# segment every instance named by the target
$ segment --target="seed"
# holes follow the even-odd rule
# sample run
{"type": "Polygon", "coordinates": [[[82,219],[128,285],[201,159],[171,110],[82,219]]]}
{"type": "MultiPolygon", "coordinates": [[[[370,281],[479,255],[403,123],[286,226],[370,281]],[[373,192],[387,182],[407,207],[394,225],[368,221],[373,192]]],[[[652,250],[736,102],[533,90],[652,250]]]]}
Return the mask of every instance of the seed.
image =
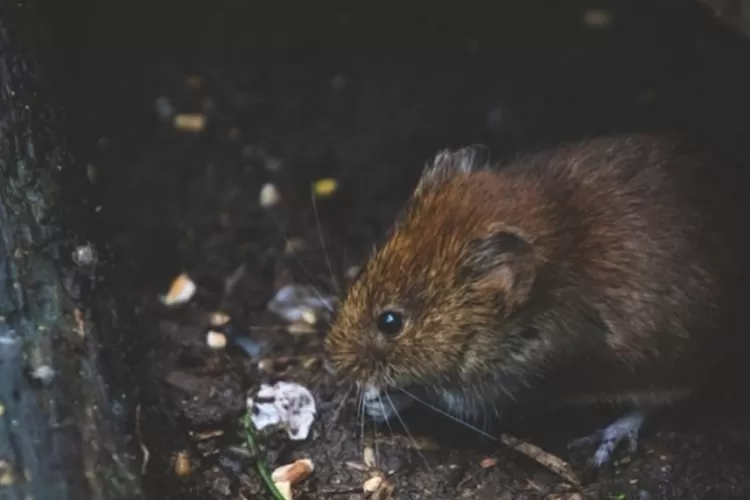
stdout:
{"type": "Polygon", "coordinates": [[[196,292],[196,286],[186,273],[182,273],[173,281],[167,294],[162,300],[165,305],[170,306],[182,304],[190,300],[196,292]]]}
{"type": "Polygon", "coordinates": [[[272,479],[276,482],[288,482],[291,484],[299,483],[311,475],[314,469],[313,462],[309,459],[301,459],[289,464],[281,466],[274,470],[272,474],[272,479]]]}

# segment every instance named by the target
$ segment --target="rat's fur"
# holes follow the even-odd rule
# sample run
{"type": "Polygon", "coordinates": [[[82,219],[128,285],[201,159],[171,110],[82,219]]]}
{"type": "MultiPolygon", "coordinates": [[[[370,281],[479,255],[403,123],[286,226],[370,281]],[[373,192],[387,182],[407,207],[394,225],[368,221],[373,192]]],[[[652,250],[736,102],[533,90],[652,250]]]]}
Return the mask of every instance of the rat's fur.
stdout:
{"type": "Polygon", "coordinates": [[[735,202],[728,185],[722,185],[709,157],[673,137],[630,135],[598,138],[519,158],[500,168],[490,168],[485,148],[470,147],[456,152],[441,152],[427,169],[384,245],[367,263],[345,299],[325,343],[331,361],[340,374],[371,388],[418,390],[461,417],[475,416],[488,405],[501,412],[509,402],[526,399],[661,405],[680,400],[702,386],[719,363],[731,333],[731,295],[740,276],[735,202]],[[406,320],[403,332],[392,339],[382,335],[375,326],[376,315],[385,308],[403,310],[406,320]]]}

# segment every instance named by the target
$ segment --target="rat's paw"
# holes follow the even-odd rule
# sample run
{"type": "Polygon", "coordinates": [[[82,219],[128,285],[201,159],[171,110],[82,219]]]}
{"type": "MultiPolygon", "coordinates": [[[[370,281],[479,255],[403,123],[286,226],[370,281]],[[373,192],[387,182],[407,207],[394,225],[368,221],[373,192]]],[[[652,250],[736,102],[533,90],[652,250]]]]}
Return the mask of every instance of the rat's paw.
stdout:
{"type": "Polygon", "coordinates": [[[598,445],[596,452],[587,462],[594,467],[599,468],[608,463],[612,460],[613,454],[619,444],[623,439],[627,439],[630,453],[634,453],[638,447],[638,435],[645,419],[645,413],[639,409],[628,413],[610,425],[590,435],[572,441],[568,446],[570,448],[594,444],[598,445]]]}
{"type": "Polygon", "coordinates": [[[372,387],[367,387],[363,392],[363,405],[365,414],[373,420],[377,422],[382,422],[387,421],[396,416],[400,412],[408,407],[413,401],[403,394],[382,392],[377,389],[372,387]]]}

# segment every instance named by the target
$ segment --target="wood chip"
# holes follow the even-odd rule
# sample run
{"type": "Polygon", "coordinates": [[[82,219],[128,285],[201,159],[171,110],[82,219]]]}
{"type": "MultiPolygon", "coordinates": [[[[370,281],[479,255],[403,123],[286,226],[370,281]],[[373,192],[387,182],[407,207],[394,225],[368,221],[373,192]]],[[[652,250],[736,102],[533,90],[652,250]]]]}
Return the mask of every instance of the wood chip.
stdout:
{"type": "Polygon", "coordinates": [[[190,456],[188,450],[181,450],[175,455],[174,462],[174,473],[179,477],[184,477],[188,476],[191,472],[190,456]]]}
{"type": "Polygon", "coordinates": [[[172,306],[182,304],[188,302],[194,295],[197,288],[195,284],[186,273],[182,273],[173,281],[167,294],[167,295],[162,298],[163,303],[168,306],[172,306]]]}
{"type": "Polygon", "coordinates": [[[193,132],[200,132],[204,130],[206,125],[205,115],[196,113],[194,114],[184,113],[175,115],[173,119],[173,126],[180,131],[193,132]]]}
{"type": "Polygon", "coordinates": [[[276,483],[286,481],[292,484],[296,484],[302,481],[311,475],[314,469],[313,462],[309,459],[300,459],[292,463],[281,466],[274,470],[272,474],[272,478],[276,483]]]}
{"type": "Polygon", "coordinates": [[[376,465],[376,461],[374,448],[371,446],[365,446],[363,454],[363,462],[366,468],[374,468],[376,465]]]}
{"type": "Polygon", "coordinates": [[[299,321],[287,325],[287,330],[290,334],[295,335],[304,335],[309,334],[316,333],[316,330],[310,323],[306,322],[299,321]]]}
{"type": "Polygon", "coordinates": [[[500,441],[506,446],[525,455],[556,474],[573,485],[580,485],[580,481],[574,472],[570,464],[558,457],[528,442],[507,434],[500,434],[500,441]]]}
{"type": "Polygon", "coordinates": [[[225,431],[221,429],[217,429],[209,431],[201,432],[191,432],[191,434],[196,440],[201,441],[223,436],[225,431]]]}

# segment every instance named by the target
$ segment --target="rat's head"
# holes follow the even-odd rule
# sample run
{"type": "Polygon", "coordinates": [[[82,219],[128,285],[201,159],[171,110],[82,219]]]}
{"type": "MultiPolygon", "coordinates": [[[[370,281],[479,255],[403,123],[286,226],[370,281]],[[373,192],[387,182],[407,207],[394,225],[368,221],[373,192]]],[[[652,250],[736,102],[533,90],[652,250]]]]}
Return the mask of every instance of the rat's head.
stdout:
{"type": "Polygon", "coordinates": [[[507,319],[527,301],[536,273],[536,261],[531,240],[524,232],[497,219],[497,193],[491,184],[497,176],[486,168],[484,149],[472,147],[453,153],[442,152],[426,171],[384,245],[365,265],[342,304],[326,341],[327,354],[336,372],[365,387],[387,389],[464,387],[503,363],[503,335],[507,319]]]}

